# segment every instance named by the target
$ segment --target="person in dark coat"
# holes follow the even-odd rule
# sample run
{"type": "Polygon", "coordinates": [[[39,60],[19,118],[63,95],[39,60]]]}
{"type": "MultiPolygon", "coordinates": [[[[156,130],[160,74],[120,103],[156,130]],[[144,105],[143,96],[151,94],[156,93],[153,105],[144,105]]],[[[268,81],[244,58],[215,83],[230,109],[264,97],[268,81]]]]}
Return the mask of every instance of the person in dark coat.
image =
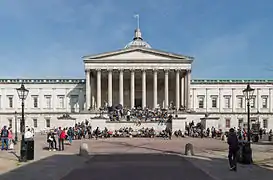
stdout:
{"type": "Polygon", "coordinates": [[[236,134],[234,129],[232,127],[229,131],[227,142],[229,146],[229,150],[228,157],[230,166],[230,170],[237,171],[237,152],[239,148],[237,135],[236,134]]]}

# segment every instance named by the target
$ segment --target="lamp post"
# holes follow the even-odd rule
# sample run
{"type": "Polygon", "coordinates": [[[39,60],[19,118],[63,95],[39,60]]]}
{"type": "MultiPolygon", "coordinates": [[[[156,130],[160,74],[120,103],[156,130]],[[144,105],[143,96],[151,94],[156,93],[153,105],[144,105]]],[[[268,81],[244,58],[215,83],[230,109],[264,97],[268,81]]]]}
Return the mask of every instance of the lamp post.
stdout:
{"type": "Polygon", "coordinates": [[[247,142],[246,146],[248,150],[244,153],[247,153],[248,155],[247,162],[252,163],[252,154],[251,145],[250,138],[251,140],[250,127],[251,129],[250,124],[250,101],[253,97],[254,89],[250,87],[250,84],[248,84],[246,88],[246,89],[243,90],[244,95],[246,99],[247,105],[247,129],[248,127],[247,132],[247,142]]]}
{"type": "Polygon", "coordinates": [[[17,111],[15,111],[15,142],[18,142],[18,138],[17,125],[17,111]]]}
{"type": "Polygon", "coordinates": [[[22,103],[21,102],[22,111],[22,115],[21,124],[20,122],[22,133],[21,131],[22,137],[21,142],[20,159],[18,159],[22,162],[23,162],[27,161],[26,152],[27,148],[26,150],[25,138],[24,140],[25,126],[24,109],[24,102],[27,97],[29,90],[26,89],[24,85],[25,84],[21,84],[21,87],[16,89],[19,97],[21,99],[22,103]]]}
{"type": "Polygon", "coordinates": [[[247,102],[247,126],[248,130],[247,135],[247,140],[250,144],[250,101],[253,97],[254,89],[250,87],[250,84],[248,84],[246,89],[243,90],[243,92],[247,102]]]}

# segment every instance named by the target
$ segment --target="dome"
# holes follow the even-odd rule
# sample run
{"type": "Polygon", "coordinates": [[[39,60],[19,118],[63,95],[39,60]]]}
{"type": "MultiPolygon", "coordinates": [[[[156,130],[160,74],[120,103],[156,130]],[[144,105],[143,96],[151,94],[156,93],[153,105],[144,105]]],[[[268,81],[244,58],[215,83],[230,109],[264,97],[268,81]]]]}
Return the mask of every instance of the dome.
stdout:
{"type": "Polygon", "coordinates": [[[131,48],[138,47],[151,48],[151,47],[146,41],[145,42],[141,36],[141,32],[139,28],[135,30],[135,36],[133,40],[134,41],[129,42],[124,48],[131,48]]]}

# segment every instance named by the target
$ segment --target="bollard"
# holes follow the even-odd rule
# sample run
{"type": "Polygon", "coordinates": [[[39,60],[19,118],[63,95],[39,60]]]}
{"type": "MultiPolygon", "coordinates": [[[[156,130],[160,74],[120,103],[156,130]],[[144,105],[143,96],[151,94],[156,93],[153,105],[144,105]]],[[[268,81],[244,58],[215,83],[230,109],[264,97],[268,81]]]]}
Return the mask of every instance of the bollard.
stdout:
{"type": "Polygon", "coordinates": [[[193,145],[191,143],[187,143],[185,146],[185,155],[190,156],[194,155],[193,149],[193,145]]]}
{"type": "Polygon", "coordinates": [[[86,143],[82,143],[80,146],[79,155],[82,156],[88,156],[89,154],[88,148],[88,144],[86,143]]]}

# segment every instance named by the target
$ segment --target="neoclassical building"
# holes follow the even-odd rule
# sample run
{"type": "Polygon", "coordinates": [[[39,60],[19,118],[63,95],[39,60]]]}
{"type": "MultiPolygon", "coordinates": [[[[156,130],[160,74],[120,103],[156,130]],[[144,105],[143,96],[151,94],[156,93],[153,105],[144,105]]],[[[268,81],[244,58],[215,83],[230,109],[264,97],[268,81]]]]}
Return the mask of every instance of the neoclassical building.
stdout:
{"type": "MultiPolygon", "coordinates": [[[[129,108],[140,107],[148,107],[151,109],[159,107],[166,108],[171,104],[175,106],[178,111],[176,113],[177,117],[173,121],[172,126],[173,130],[180,129],[184,130],[186,124],[191,121],[200,122],[204,122],[206,127],[214,127],[225,130],[231,127],[244,126],[247,120],[245,99],[242,92],[248,83],[255,89],[254,97],[251,103],[251,121],[256,123],[259,122],[263,128],[269,129],[273,129],[273,117],[272,86],[273,80],[219,80],[191,79],[192,62],[195,61],[193,57],[158,50],[151,47],[148,43],[144,41],[141,35],[140,29],[136,29],[134,39],[122,49],[101,54],[84,56],[83,58],[85,70],[86,79],[0,79],[0,124],[20,129],[20,123],[21,113],[20,102],[16,90],[23,82],[29,91],[25,104],[25,112],[26,126],[33,127],[36,131],[59,126],[72,126],[77,122],[81,122],[87,119],[91,121],[92,126],[107,127],[110,129],[115,129],[121,127],[135,127],[134,123],[126,122],[117,123],[108,121],[108,119],[100,118],[92,119],[92,117],[97,116],[99,108],[105,104],[112,105],[121,104],[125,107],[129,108]],[[65,114],[69,114],[72,119],[61,118],[65,114]],[[187,111],[179,111],[179,107],[185,107],[187,111]]],[[[141,127],[153,127],[161,130],[164,126],[148,122],[150,123],[142,123],[141,127]]]]}

